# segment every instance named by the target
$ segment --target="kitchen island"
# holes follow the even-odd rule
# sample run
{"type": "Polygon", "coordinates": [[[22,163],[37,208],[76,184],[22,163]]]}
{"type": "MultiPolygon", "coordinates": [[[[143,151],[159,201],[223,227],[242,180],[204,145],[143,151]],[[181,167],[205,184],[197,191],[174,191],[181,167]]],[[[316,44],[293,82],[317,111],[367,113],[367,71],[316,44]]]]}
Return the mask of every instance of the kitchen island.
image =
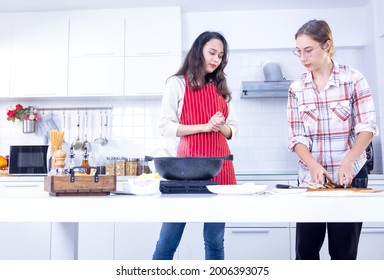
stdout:
{"type": "MultiPolygon", "coordinates": [[[[135,259],[143,250],[143,246],[148,248],[138,258],[145,259],[150,257],[161,222],[192,222],[189,226],[196,229],[186,240],[190,240],[198,232],[202,221],[227,222],[228,257],[231,253],[230,246],[237,246],[245,238],[258,238],[256,233],[239,236],[239,232],[232,235],[231,231],[260,231],[253,226],[262,227],[261,232],[270,232],[256,241],[251,241],[258,245],[280,242],[278,247],[289,251],[288,239],[294,240],[294,222],[329,221],[345,221],[384,222],[384,193],[368,194],[357,196],[345,196],[327,197],[308,195],[304,193],[278,194],[230,195],[200,194],[173,194],[142,196],[124,195],[64,197],[49,196],[42,188],[41,178],[26,179],[24,184],[19,178],[16,183],[4,178],[0,192],[0,220],[9,234],[3,233],[4,238],[12,240],[15,248],[17,240],[27,243],[38,238],[38,244],[45,246],[45,254],[39,253],[22,254],[26,259],[95,259],[125,259],[130,258],[123,252],[133,250],[131,257],[135,259]],[[143,230],[146,234],[144,245],[139,241],[143,239],[143,230]],[[138,249],[132,249],[136,242],[138,249]],[[232,227],[244,227],[237,229],[232,227]]],[[[367,228],[367,240],[381,240],[382,222],[379,228],[367,228]]],[[[180,259],[192,259],[192,255],[186,255],[189,247],[182,247],[180,254],[180,259]]],[[[283,256],[273,253],[269,258],[289,259],[289,253],[283,256]]],[[[371,181],[373,188],[381,188],[380,179],[371,181]]],[[[268,178],[263,178],[262,184],[268,184],[268,178]]],[[[277,182],[275,176],[271,184],[272,187],[277,182]]],[[[243,181],[254,181],[252,177],[243,181]]],[[[4,253],[5,258],[11,255],[4,253]]],[[[8,252],[13,252],[11,246],[8,252]]],[[[193,255],[195,250],[191,248],[193,255]]]]}
{"type": "Polygon", "coordinates": [[[351,222],[359,221],[368,222],[384,222],[384,197],[382,193],[354,195],[319,196],[293,192],[292,194],[269,194],[235,195],[195,194],[173,194],[144,196],[122,195],[97,196],[93,197],[87,196],[58,197],[41,194],[33,197],[0,197],[0,222],[67,222],[71,223],[84,222],[219,222],[351,222]]]}

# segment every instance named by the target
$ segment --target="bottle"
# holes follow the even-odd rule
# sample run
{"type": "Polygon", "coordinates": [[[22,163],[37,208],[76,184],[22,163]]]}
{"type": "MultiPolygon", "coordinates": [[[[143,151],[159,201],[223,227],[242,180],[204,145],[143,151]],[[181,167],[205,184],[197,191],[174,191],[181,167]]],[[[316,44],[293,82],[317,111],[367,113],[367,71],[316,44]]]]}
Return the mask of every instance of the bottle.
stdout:
{"type": "MultiPolygon", "coordinates": [[[[85,146],[85,152],[84,152],[81,166],[85,167],[89,167],[90,166],[88,156],[89,158],[89,155],[87,151],[87,149],[85,146]]],[[[91,169],[89,168],[84,168],[84,173],[88,175],[91,173],[91,169]]]]}
{"type": "Polygon", "coordinates": [[[71,175],[73,168],[74,166],[75,168],[75,158],[74,149],[72,145],[70,148],[69,162],[68,166],[69,165],[69,172],[71,175]]]}

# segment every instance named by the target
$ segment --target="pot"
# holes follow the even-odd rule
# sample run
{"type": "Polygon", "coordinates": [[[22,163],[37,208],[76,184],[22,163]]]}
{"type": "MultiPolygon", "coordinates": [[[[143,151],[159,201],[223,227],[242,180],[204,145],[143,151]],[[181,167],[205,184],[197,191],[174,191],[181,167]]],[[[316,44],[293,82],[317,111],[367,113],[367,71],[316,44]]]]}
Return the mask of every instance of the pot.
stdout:
{"type": "Polygon", "coordinates": [[[145,156],[145,160],[149,161],[153,160],[156,170],[162,178],[170,180],[207,180],[211,179],[217,175],[220,171],[222,166],[223,160],[233,160],[233,155],[228,155],[221,157],[157,157],[145,156]]]}

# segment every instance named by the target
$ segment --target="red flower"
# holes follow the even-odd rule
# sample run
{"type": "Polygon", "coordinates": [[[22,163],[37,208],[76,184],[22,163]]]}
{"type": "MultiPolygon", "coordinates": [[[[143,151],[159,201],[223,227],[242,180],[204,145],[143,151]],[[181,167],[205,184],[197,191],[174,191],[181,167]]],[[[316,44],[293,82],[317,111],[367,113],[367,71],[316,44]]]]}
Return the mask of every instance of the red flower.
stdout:
{"type": "Polygon", "coordinates": [[[11,110],[7,112],[7,116],[10,118],[14,118],[16,116],[16,112],[15,111],[11,111],[11,110]]]}
{"type": "Polygon", "coordinates": [[[16,112],[21,110],[22,108],[23,110],[23,106],[21,104],[17,104],[15,107],[16,112]]]}

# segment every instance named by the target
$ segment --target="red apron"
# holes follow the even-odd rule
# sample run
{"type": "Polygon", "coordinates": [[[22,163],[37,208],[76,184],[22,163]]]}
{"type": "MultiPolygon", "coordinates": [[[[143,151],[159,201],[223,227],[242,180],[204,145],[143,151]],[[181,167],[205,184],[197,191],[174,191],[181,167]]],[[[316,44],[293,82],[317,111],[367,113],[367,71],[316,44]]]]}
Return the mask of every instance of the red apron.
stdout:
{"type": "MultiPolygon", "coordinates": [[[[187,79],[183,106],[180,120],[180,124],[187,125],[206,124],[215,113],[219,111],[224,115],[225,119],[228,117],[228,106],[224,98],[219,94],[215,85],[211,84],[205,85],[198,91],[193,91],[188,85],[187,79]]],[[[200,156],[219,157],[231,154],[226,138],[219,132],[211,132],[207,133],[200,133],[181,137],[177,154],[179,156],[200,156]]],[[[211,180],[215,181],[221,185],[229,185],[236,184],[236,181],[233,162],[228,160],[223,160],[223,165],[219,174],[211,180]]]]}

